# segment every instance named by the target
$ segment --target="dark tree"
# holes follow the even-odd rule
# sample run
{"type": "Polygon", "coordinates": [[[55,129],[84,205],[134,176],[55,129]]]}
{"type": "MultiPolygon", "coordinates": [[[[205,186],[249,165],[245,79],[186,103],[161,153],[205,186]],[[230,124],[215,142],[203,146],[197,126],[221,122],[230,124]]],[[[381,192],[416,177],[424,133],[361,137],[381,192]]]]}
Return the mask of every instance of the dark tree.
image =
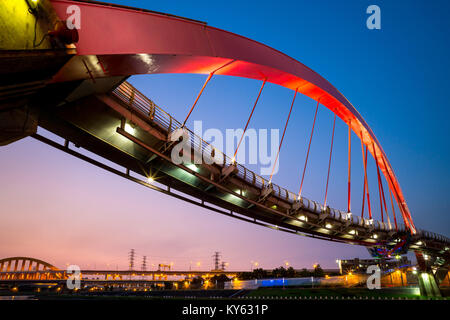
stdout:
{"type": "Polygon", "coordinates": [[[324,271],[323,270],[320,265],[321,264],[317,264],[314,269],[313,274],[314,277],[324,277],[325,275],[324,271]]]}
{"type": "Polygon", "coordinates": [[[230,280],[226,275],[222,274],[218,275],[214,275],[210,280],[211,287],[215,287],[217,289],[222,289],[224,288],[224,284],[226,281],[230,281],[230,280]]]}
{"type": "Polygon", "coordinates": [[[297,276],[297,273],[293,267],[292,266],[290,267],[286,270],[286,277],[293,278],[297,276]]]}
{"type": "Polygon", "coordinates": [[[193,278],[191,282],[191,288],[194,289],[198,289],[202,287],[203,285],[204,280],[203,279],[201,276],[197,276],[193,278]]]}
{"type": "Polygon", "coordinates": [[[281,267],[274,269],[273,269],[272,273],[272,277],[277,278],[282,278],[287,277],[287,270],[283,267],[281,265],[281,267]]]}
{"type": "Polygon", "coordinates": [[[299,272],[300,277],[310,277],[311,275],[311,273],[305,268],[303,268],[300,272],[300,274],[299,272]]]}

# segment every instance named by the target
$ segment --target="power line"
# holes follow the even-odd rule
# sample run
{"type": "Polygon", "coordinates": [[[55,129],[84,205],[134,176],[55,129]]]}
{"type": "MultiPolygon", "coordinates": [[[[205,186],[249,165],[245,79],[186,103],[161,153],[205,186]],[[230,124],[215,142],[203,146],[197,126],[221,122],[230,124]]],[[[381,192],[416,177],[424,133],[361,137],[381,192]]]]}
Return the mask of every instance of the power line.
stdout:
{"type": "Polygon", "coordinates": [[[129,253],[129,269],[130,271],[134,269],[134,264],[135,254],[135,250],[133,249],[131,249],[129,253]]]}
{"type": "Polygon", "coordinates": [[[146,261],[147,257],[145,256],[143,256],[142,266],[141,267],[142,271],[147,271],[147,266],[146,261]]]}
{"type": "Polygon", "coordinates": [[[220,252],[215,252],[213,256],[212,255],[213,259],[213,261],[215,268],[214,266],[214,270],[219,270],[220,258],[220,252]]]}

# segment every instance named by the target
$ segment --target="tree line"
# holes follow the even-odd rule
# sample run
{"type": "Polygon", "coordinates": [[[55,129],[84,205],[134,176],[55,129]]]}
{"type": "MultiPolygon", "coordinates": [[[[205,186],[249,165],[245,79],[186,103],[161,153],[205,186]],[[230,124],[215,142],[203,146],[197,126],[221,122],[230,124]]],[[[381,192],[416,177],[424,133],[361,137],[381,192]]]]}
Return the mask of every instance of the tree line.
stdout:
{"type": "Polygon", "coordinates": [[[323,270],[320,265],[316,265],[312,271],[308,270],[304,268],[300,270],[296,270],[292,267],[286,268],[282,266],[271,270],[265,270],[261,268],[254,269],[252,272],[243,272],[238,275],[238,279],[243,280],[248,280],[270,278],[286,278],[309,277],[316,277],[320,278],[325,276],[325,272],[323,270]]]}

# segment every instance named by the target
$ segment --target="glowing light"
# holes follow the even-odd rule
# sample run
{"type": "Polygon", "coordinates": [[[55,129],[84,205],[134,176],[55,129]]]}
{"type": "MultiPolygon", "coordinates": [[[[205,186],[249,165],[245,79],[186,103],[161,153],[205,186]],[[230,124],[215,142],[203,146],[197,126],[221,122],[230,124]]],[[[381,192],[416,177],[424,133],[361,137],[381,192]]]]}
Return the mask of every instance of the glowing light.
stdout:
{"type": "Polygon", "coordinates": [[[124,129],[127,133],[132,134],[136,133],[135,132],[135,130],[130,124],[126,123],[124,127],[124,129]]]}
{"type": "Polygon", "coordinates": [[[428,255],[424,255],[424,259],[427,260],[429,260],[429,256],[428,255]]]}
{"type": "Polygon", "coordinates": [[[307,221],[307,217],[303,215],[298,218],[303,221],[307,221]]]}
{"type": "Polygon", "coordinates": [[[349,233],[349,234],[356,235],[357,234],[356,230],[352,229],[354,230],[350,230],[349,233]]]}
{"type": "Polygon", "coordinates": [[[149,183],[153,183],[154,182],[154,178],[150,176],[150,177],[147,178],[147,182],[149,183]]]}
{"type": "Polygon", "coordinates": [[[372,237],[373,239],[377,239],[378,238],[377,234],[373,234],[372,237]]]}
{"type": "Polygon", "coordinates": [[[419,240],[416,244],[416,245],[421,246],[423,243],[420,241],[419,240]]]}
{"type": "Polygon", "coordinates": [[[198,171],[198,167],[194,164],[190,163],[185,166],[192,170],[197,172],[198,171]]]}
{"type": "Polygon", "coordinates": [[[329,223],[327,223],[326,226],[327,229],[331,229],[332,227],[333,226],[329,223]]]}

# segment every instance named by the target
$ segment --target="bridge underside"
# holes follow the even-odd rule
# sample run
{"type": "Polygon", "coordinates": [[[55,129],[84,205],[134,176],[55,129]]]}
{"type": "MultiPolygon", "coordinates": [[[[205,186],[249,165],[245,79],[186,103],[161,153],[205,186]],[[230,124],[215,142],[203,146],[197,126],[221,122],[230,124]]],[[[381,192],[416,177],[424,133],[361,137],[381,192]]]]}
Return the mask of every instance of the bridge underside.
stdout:
{"type": "MultiPolygon", "coordinates": [[[[213,165],[197,165],[195,169],[197,174],[207,177],[207,181],[200,179],[189,172],[187,168],[175,165],[159,155],[171,157],[167,131],[125,104],[110,94],[96,93],[59,106],[41,106],[39,114],[39,126],[71,142],[74,146],[83,148],[124,168],[118,172],[113,168],[104,168],[157,190],[227,215],[231,215],[255,223],[262,224],[292,232],[306,232],[318,237],[332,239],[335,232],[324,230],[331,235],[319,231],[322,227],[303,226],[288,217],[278,217],[269,210],[263,210],[261,206],[268,207],[277,206],[284,207],[285,212],[289,211],[291,204],[275,198],[269,198],[258,206],[230,194],[228,190],[247,192],[247,197],[251,192],[256,201],[262,192],[234,176],[230,176],[219,185],[223,188],[218,188],[217,184],[221,178],[221,168],[213,165]],[[135,125],[133,135],[121,129],[124,120],[135,125]],[[157,183],[148,183],[145,178],[151,175],[157,183]]],[[[52,142],[42,136],[32,135],[37,139],[77,156],[77,150],[52,142]]],[[[87,81],[80,83],[72,83],[80,90],[95,86],[87,81]]],[[[311,220],[316,217],[305,211],[298,209],[297,215],[303,214],[309,216],[311,220]]],[[[52,92],[62,92],[62,90],[51,88],[60,85],[51,85],[48,90],[52,92]]],[[[100,165],[101,163],[84,158],[80,152],[79,156],[92,163],[100,165]]],[[[113,83],[119,83],[122,79],[109,79],[113,83]]],[[[77,96],[77,89],[72,96],[77,96]]]]}

